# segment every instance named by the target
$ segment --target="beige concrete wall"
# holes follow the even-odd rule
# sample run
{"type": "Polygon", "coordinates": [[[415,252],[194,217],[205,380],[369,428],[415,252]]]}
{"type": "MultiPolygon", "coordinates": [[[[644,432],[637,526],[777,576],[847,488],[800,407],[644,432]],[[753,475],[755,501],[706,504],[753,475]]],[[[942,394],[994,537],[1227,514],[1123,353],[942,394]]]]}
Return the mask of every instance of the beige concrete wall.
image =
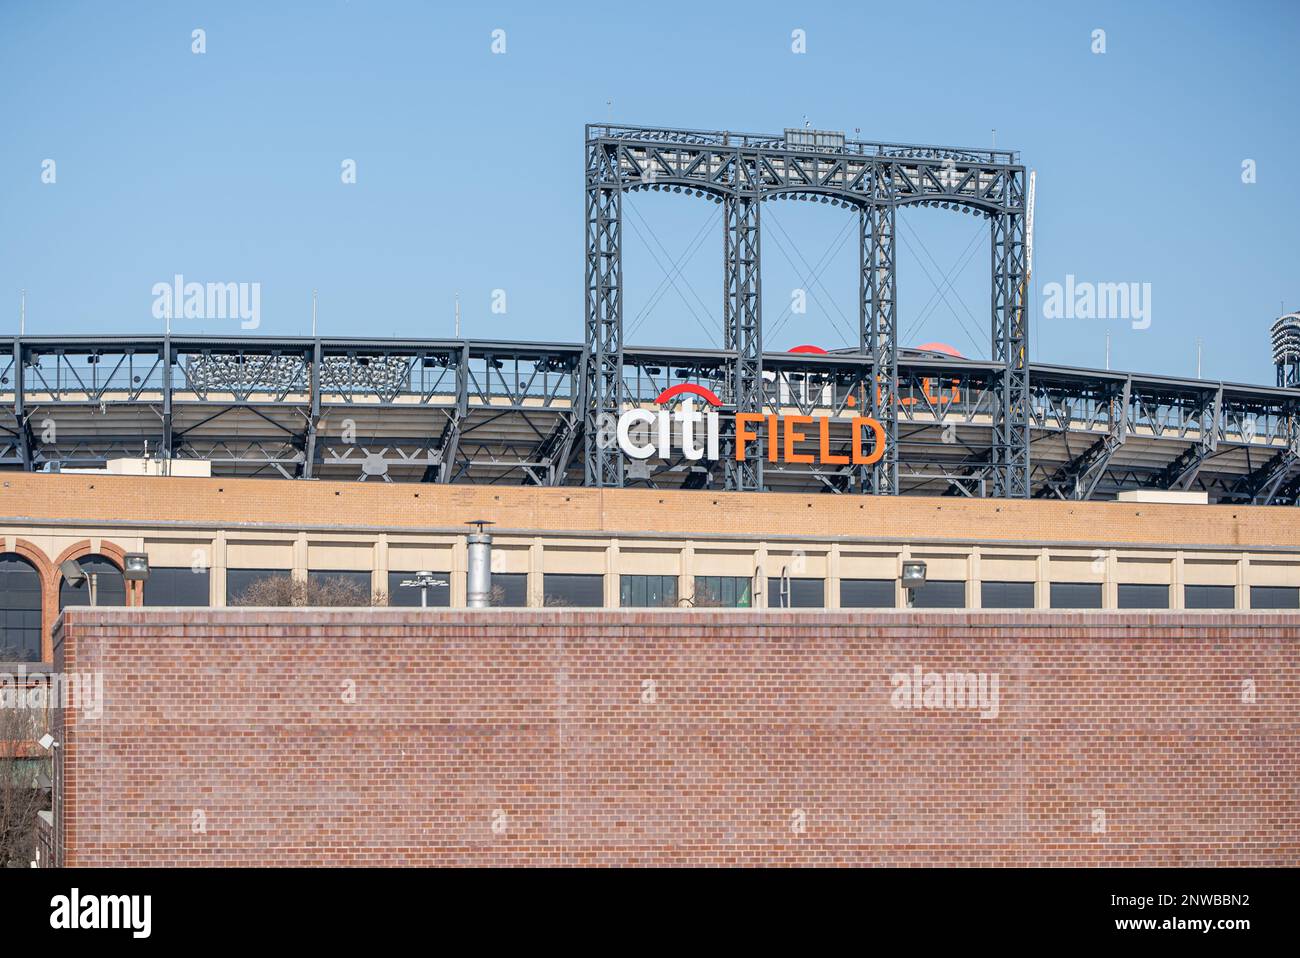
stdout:
{"type": "Polygon", "coordinates": [[[465,604],[465,541],[462,527],[450,524],[462,513],[495,518],[494,572],[528,574],[528,604],[542,605],[545,573],[602,575],[606,604],[617,605],[621,575],[678,575],[680,599],[692,597],[696,576],[750,577],[759,608],[767,604],[766,580],[788,570],[792,576],[824,579],[826,607],[838,608],[840,579],[897,579],[903,558],[924,559],[930,579],[963,581],[969,608],[978,608],[983,581],[1033,581],[1037,608],[1049,608],[1051,582],[1102,582],[1105,608],[1115,608],[1120,582],[1170,585],[1170,607],[1182,608],[1184,583],[1234,585],[1238,608],[1248,608],[1250,585],[1300,586],[1300,515],[1293,509],[1105,503],[954,501],[930,499],[658,492],[651,490],[552,490],[419,486],[358,488],[357,484],[11,474],[0,489],[0,542],[11,552],[20,539],[51,562],[78,543],[147,553],[154,567],[209,566],[212,603],[224,606],[226,569],[283,568],[303,577],[311,570],[370,570],[376,590],[386,591],[388,571],[451,573],[453,606],[465,604]],[[83,517],[89,509],[100,509],[98,523],[83,517]],[[279,511],[261,514],[268,499],[279,511]]]}
{"type": "MultiPolygon", "coordinates": [[[[904,557],[926,561],[931,580],[955,580],[967,583],[967,607],[978,608],[981,582],[1024,581],[1042,585],[1036,607],[1048,608],[1050,582],[1097,582],[1105,585],[1106,607],[1114,607],[1119,582],[1170,585],[1172,609],[1181,607],[1183,584],[1262,585],[1300,586],[1300,554],[1205,553],[1183,550],[1099,550],[1095,553],[1047,547],[1013,553],[985,546],[863,546],[811,541],[805,548],[766,540],[713,541],[592,537],[585,539],[496,535],[493,564],[495,573],[532,573],[530,604],[539,604],[543,573],[606,575],[608,604],[616,604],[620,575],[667,575],[680,577],[679,596],[691,596],[695,576],[778,577],[787,568],[792,576],[825,579],[827,607],[838,607],[839,579],[893,579],[904,557]]],[[[193,567],[197,562],[212,569],[211,604],[224,606],[224,571],[241,568],[286,569],[303,576],[309,571],[347,570],[372,571],[376,590],[386,590],[388,571],[464,573],[455,540],[425,541],[383,533],[360,534],[344,539],[324,539],[287,531],[250,533],[238,530],[168,532],[148,529],[111,530],[91,538],[88,526],[54,536],[35,526],[7,525],[0,529],[8,552],[17,540],[29,542],[52,560],[79,540],[114,544],[126,552],[144,551],[154,567],[193,567]]]]}

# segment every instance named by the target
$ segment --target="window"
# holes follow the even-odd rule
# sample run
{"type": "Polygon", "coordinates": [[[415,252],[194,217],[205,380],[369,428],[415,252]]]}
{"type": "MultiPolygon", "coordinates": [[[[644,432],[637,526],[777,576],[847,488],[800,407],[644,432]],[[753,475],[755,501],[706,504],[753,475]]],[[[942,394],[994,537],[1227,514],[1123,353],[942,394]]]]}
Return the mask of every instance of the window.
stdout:
{"type": "Polygon", "coordinates": [[[625,607],[673,607],[677,605],[677,591],[678,581],[676,576],[666,575],[621,575],[620,580],[620,606],[625,607]]]}
{"type": "Polygon", "coordinates": [[[752,607],[752,589],[750,577],[708,576],[696,576],[694,581],[695,589],[693,604],[698,607],[752,607]]]}
{"type": "MultiPolygon", "coordinates": [[[[94,575],[96,593],[95,604],[99,606],[124,606],[126,602],[125,582],[119,568],[109,559],[101,555],[93,554],[81,557],[77,562],[87,576],[94,575]]],[[[61,610],[67,606],[90,606],[91,602],[89,581],[84,579],[78,587],[60,577],[59,606],[61,610]]]]}
{"type": "Polygon", "coordinates": [[[929,580],[925,584],[914,590],[913,608],[965,608],[965,582],[958,580],[929,580]]]}
{"type": "MultiPolygon", "coordinates": [[[[413,581],[417,576],[417,572],[401,572],[389,571],[387,587],[389,607],[420,607],[422,588],[418,587],[400,585],[404,581],[413,581]]],[[[428,607],[450,607],[450,573],[433,573],[434,585],[427,587],[426,598],[428,607]]],[[[502,576],[494,576],[494,584],[502,576]]]]}
{"type": "Polygon", "coordinates": [[[1189,584],[1184,586],[1184,608],[1189,609],[1231,609],[1235,607],[1235,588],[1231,585],[1193,585],[1189,584]]]}
{"type": "Polygon", "coordinates": [[[1099,609],[1103,607],[1102,583],[1062,582],[1052,582],[1050,586],[1050,607],[1056,609],[1099,609]]]}
{"type": "Polygon", "coordinates": [[[171,606],[204,607],[210,605],[210,574],[207,568],[194,569],[189,567],[177,568],[166,568],[152,567],[148,578],[144,583],[144,605],[149,606],[171,606]]]}
{"type": "Polygon", "coordinates": [[[603,575],[587,574],[544,574],[543,579],[544,606],[603,607],[604,603],[603,575]]]}
{"type": "Polygon", "coordinates": [[[369,595],[372,590],[372,575],[370,571],[350,571],[331,570],[327,571],[308,571],[309,582],[322,585],[333,582],[342,582],[347,583],[369,595]]]}
{"type": "Polygon", "coordinates": [[[228,569],[226,573],[226,599],[227,605],[237,605],[239,599],[248,588],[255,582],[262,579],[283,577],[287,578],[291,577],[291,571],[287,569],[228,569]]]}
{"type": "Polygon", "coordinates": [[[0,662],[37,662],[41,660],[42,629],[42,589],[40,576],[36,568],[19,556],[13,553],[0,555],[0,662]]]}
{"type": "Polygon", "coordinates": [[[994,581],[986,581],[981,584],[981,607],[989,609],[1032,609],[1035,605],[1035,588],[1033,582],[994,581]]]}
{"type": "Polygon", "coordinates": [[[310,604],[335,605],[341,603],[349,605],[374,606],[374,596],[372,573],[367,570],[309,570],[307,579],[309,587],[306,600],[310,604]]]}
{"type": "Polygon", "coordinates": [[[842,579],[840,583],[840,608],[896,608],[896,579],[842,579]]]}
{"type": "Polygon", "coordinates": [[[1169,586],[1160,584],[1143,584],[1121,583],[1118,587],[1118,609],[1164,609],[1169,607],[1169,586]]]}
{"type": "Polygon", "coordinates": [[[1251,586],[1251,609],[1295,609],[1300,608],[1300,588],[1280,586],[1251,586]]]}
{"type": "Polygon", "coordinates": [[[824,579],[794,578],[768,577],[768,604],[770,608],[824,608],[824,579]]]}
{"type": "Polygon", "coordinates": [[[496,607],[522,608],[527,606],[527,573],[493,573],[491,578],[490,605],[496,607]]]}

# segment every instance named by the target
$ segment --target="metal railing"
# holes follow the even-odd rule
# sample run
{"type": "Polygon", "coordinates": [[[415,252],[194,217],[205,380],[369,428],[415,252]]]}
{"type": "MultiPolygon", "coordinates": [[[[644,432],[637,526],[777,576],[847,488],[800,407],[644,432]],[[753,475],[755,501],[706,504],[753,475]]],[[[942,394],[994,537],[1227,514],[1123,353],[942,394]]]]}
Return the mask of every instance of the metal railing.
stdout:
{"type": "MultiPolygon", "coordinates": [[[[729,131],[711,131],[604,124],[594,124],[587,127],[588,139],[611,139],[676,143],[691,146],[778,150],[792,152],[809,151],[826,153],[826,146],[810,146],[790,142],[785,134],[757,134],[729,131]]],[[[1021,165],[1019,151],[920,144],[896,143],[852,139],[844,137],[841,145],[832,152],[853,155],[924,159],[951,159],[972,164],[1011,166],[1021,165]]],[[[805,131],[825,135],[830,131],[805,131]]]]}

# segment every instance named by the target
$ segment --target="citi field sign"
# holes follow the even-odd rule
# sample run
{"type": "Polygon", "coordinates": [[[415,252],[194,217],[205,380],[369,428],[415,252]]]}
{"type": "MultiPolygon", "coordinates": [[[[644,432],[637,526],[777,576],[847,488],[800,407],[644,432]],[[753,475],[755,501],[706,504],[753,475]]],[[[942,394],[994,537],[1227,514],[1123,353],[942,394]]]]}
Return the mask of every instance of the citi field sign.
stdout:
{"type": "MultiPolygon", "coordinates": [[[[831,417],[740,412],[735,414],[735,461],[746,461],[750,454],[749,445],[764,441],[758,452],[769,462],[834,465],[871,465],[884,457],[885,433],[878,419],[861,416],[834,419],[839,423],[848,422],[851,431],[848,454],[831,452],[831,417]],[[818,440],[818,453],[796,451],[799,444],[818,440]]],[[[617,421],[617,444],[632,459],[672,458],[675,442],[686,460],[720,459],[720,399],[710,389],[694,383],[682,383],[664,390],[656,399],[659,410],[640,408],[622,412],[617,421]],[[676,400],[676,409],[667,408],[676,400]]]]}

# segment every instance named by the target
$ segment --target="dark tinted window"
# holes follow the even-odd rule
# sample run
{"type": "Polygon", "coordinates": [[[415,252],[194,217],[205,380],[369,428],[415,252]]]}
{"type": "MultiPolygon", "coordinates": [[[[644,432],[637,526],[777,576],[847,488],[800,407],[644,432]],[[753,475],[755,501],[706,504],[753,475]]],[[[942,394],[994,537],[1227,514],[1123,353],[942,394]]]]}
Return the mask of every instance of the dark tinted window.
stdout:
{"type": "Polygon", "coordinates": [[[328,604],[344,602],[348,605],[372,605],[374,596],[372,573],[368,570],[308,570],[308,581],[314,590],[325,590],[325,595],[316,600],[310,592],[308,602],[322,602],[328,604]]]}
{"type": "Polygon", "coordinates": [[[695,591],[692,604],[699,607],[752,607],[751,577],[711,576],[696,576],[694,581],[695,591]]]}
{"type": "Polygon", "coordinates": [[[1033,582],[986,581],[981,584],[981,604],[984,609],[1008,608],[1029,609],[1035,606],[1035,587],[1033,582]]]}
{"type": "Polygon", "coordinates": [[[1103,605],[1102,583],[1054,582],[1050,586],[1050,608],[1061,609],[1100,609],[1103,605]]]}
{"type": "Polygon", "coordinates": [[[291,571],[286,569],[228,569],[226,573],[226,600],[228,605],[233,605],[239,597],[255,582],[262,579],[283,577],[287,578],[291,577],[291,571]]]}
{"type": "Polygon", "coordinates": [[[894,608],[896,604],[896,584],[894,579],[841,579],[840,584],[840,607],[845,608],[894,608]]]}
{"type": "Polygon", "coordinates": [[[672,607],[677,605],[677,591],[678,581],[676,576],[662,575],[621,575],[620,580],[620,605],[624,607],[672,607]]]}
{"type": "Polygon", "coordinates": [[[1230,609],[1235,607],[1235,588],[1230,585],[1195,585],[1187,584],[1184,590],[1184,607],[1188,609],[1230,609]]]}
{"type": "MultiPolygon", "coordinates": [[[[86,574],[96,576],[96,606],[122,606],[126,604],[125,582],[119,569],[112,561],[102,555],[88,555],[76,560],[86,574]]],[[[60,576],[59,609],[69,606],[87,606],[91,604],[89,580],[83,580],[81,586],[75,586],[60,576]]]]}
{"type": "Polygon", "coordinates": [[[1169,608],[1169,589],[1168,585],[1120,583],[1118,587],[1118,608],[1125,609],[1150,609],[1169,608]]]}
{"type": "Polygon", "coordinates": [[[604,604],[603,575],[571,574],[543,574],[544,606],[602,607],[604,604]]]}
{"type": "MultiPolygon", "coordinates": [[[[388,575],[388,605],[396,607],[421,607],[421,587],[401,586],[402,581],[414,581],[417,577],[417,572],[396,572],[390,571],[388,575]]],[[[427,587],[427,607],[448,607],[450,603],[450,573],[433,573],[434,585],[427,587]]],[[[501,576],[494,576],[494,583],[501,576]]]]}
{"type": "Polygon", "coordinates": [[[490,595],[490,605],[497,607],[522,608],[527,606],[527,573],[493,573],[491,578],[492,584],[490,595]]]}
{"type": "Polygon", "coordinates": [[[369,594],[372,590],[372,575],[370,571],[361,571],[328,570],[324,571],[308,571],[308,580],[314,583],[344,582],[369,594]]]}
{"type": "Polygon", "coordinates": [[[768,577],[768,603],[770,608],[824,608],[824,583],[823,579],[768,577]]]}
{"type": "Polygon", "coordinates": [[[1280,586],[1251,586],[1251,609],[1295,609],[1300,608],[1300,588],[1280,586]]]}
{"type": "Polygon", "coordinates": [[[931,580],[913,591],[915,596],[913,604],[914,608],[963,608],[965,604],[965,581],[931,580]]]}
{"type": "Polygon", "coordinates": [[[40,577],[35,567],[15,554],[0,555],[0,662],[12,662],[41,661],[41,629],[42,595],[40,577]]]}
{"type": "Polygon", "coordinates": [[[189,567],[179,568],[164,568],[152,567],[148,578],[144,583],[144,605],[149,606],[182,606],[207,607],[210,601],[210,574],[207,568],[195,570],[189,567]]]}

